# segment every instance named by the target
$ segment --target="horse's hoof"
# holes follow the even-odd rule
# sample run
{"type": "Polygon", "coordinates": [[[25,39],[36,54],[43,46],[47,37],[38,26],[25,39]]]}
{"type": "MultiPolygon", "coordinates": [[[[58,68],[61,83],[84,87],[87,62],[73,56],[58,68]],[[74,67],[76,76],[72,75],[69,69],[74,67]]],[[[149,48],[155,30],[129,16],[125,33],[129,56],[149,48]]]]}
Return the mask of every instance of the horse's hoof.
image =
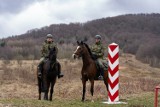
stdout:
{"type": "Polygon", "coordinates": [[[92,103],[94,103],[94,100],[91,100],[92,103]]]}

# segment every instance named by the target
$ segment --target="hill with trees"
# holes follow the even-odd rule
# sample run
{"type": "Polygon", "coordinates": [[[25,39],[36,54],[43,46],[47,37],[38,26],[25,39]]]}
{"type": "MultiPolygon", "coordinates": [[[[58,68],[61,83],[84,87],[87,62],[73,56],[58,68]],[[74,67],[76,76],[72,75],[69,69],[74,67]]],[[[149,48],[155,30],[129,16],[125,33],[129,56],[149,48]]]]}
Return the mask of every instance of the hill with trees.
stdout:
{"type": "Polygon", "coordinates": [[[20,35],[17,35],[0,40],[0,59],[39,59],[40,57],[40,52],[41,46],[46,37],[47,34],[50,33],[54,35],[54,40],[58,43],[59,51],[59,58],[70,58],[70,57],[73,52],[75,48],[76,41],[78,40],[82,40],[89,44],[93,44],[95,35],[98,34],[102,36],[102,40],[106,47],[111,43],[113,42],[118,43],[122,52],[134,54],[138,60],[142,61],[143,62],[148,63],[152,66],[160,67],[160,14],[130,14],[126,15],[122,15],[114,17],[110,17],[99,19],[94,20],[83,23],[58,24],[52,24],[49,26],[41,27],[43,28],[29,30],[25,33],[20,35]]]}

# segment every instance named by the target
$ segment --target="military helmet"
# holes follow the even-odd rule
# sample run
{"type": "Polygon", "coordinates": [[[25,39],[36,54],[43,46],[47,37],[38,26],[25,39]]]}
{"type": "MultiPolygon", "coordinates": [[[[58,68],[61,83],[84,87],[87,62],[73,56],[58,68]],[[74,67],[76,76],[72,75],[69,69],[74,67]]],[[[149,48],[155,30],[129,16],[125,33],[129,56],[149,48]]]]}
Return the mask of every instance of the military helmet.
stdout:
{"type": "Polygon", "coordinates": [[[51,34],[47,34],[47,38],[53,38],[53,35],[51,34]]]}
{"type": "Polygon", "coordinates": [[[100,35],[96,35],[95,38],[97,39],[101,39],[101,36],[100,35]]]}

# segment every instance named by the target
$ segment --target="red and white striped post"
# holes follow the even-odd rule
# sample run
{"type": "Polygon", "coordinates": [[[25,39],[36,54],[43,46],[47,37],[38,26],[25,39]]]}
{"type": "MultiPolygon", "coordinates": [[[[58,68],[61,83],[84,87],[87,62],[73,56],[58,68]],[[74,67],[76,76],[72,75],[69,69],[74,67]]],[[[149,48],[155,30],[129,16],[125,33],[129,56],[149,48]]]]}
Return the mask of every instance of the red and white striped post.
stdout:
{"type": "Polygon", "coordinates": [[[155,89],[155,100],[154,107],[158,107],[158,91],[160,88],[160,86],[156,86],[155,89]]]}
{"type": "Polygon", "coordinates": [[[108,70],[108,77],[109,75],[108,84],[108,102],[111,103],[119,102],[119,48],[118,44],[114,43],[113,43],[109,45],[108,48],[108,67],[109,65],[108,70]]]}

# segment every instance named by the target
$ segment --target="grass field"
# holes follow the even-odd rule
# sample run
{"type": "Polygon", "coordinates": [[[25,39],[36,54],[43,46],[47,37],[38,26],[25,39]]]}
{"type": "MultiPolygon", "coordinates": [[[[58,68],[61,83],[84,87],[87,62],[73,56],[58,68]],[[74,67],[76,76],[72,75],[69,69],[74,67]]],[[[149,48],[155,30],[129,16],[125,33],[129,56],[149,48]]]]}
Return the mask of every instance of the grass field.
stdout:
{"type": "Polygon", "coordinates": [[[136,60],[133,55],[125,54],[120,57],[120,101],[127,102],[127,104],[119,105],[111,105],[103,104],[102,102],[107,100],[107,92],[104,85],[102,81],[96,81],[94,89],[94,102],[91,102],[91,96],[89,90],[90,85],[88,81],[87,85],[86,100],[85,102],[81,102],[82,88],[81,77],[80,73],[82,65],[81,60],[73,60],[61,59],[60,61],[62,65],[62,70],[65,76],[61,79],[57,79],[54,92],[53,101],[51,102],[42,100],[42,101],[37,100],[38,98],[37,86],[36,73],[36,67],[39,61],[22,61],[18,60],[6,61],[0,61],[0,107],[154,107],[154,90],[155,86],[160,84],[160,69],[156,68],[153,68],[146,64],[144,64],[136,60]]]}
{"type": "Polygon", "coordinates": [[[36,99],[21,99],[17,98],[7,99],[1,99],[0,102],[0,106],[2,105],[9,107],[153,107],[154,103],[153,104],[154,99],[152,98],[154,98],[153,93],[148,93],[145,95],[143,95],[140,97],[128,99],[127,102],[126,100],[124,101],[128,104],[116,104],[118,105],[114,104],[110,105],[102,103],[104,102],[104,101],[100,99],[98,99],[94,102],[88,101],[90,100],[83,102],[82,102],[78,99],[67,100],[66,98],[65,100],[59,99],[53,99],[53,101],[52,102],[48,101],[40,101],[36,99]]]}

